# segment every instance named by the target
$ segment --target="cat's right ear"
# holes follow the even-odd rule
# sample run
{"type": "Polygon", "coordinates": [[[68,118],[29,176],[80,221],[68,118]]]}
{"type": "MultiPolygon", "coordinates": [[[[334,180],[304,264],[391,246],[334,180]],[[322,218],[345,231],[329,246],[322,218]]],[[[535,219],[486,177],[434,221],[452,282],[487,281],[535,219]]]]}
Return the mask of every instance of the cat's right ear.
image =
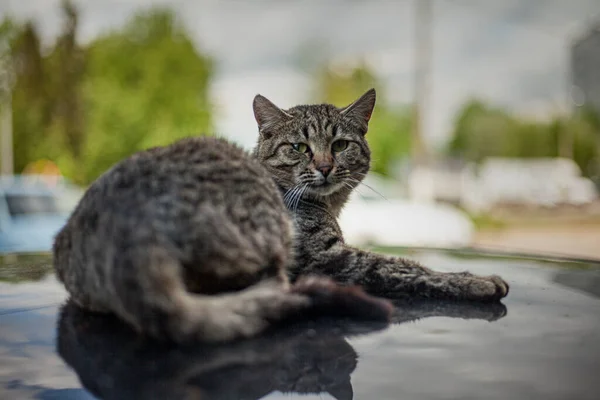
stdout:
{"type": "Polygon", "coordinates": [[[348,117],[359,123],[363,130],[365,135],[368,129],[368,124],[371,118],[376,100],[376,91],[372,88],[362,95],[358,100],[346,107],[340,110],[340,114],[348,117]]]}
{"type": "Polygon", "coordinates": [[[253,103],[253,109],[255,118],[259,128],[259,131],[261,135],[269,132],[270,127],[293,118],[292,116],[278,107],[262,95],[259,94],[255,96],[253,103]]]}

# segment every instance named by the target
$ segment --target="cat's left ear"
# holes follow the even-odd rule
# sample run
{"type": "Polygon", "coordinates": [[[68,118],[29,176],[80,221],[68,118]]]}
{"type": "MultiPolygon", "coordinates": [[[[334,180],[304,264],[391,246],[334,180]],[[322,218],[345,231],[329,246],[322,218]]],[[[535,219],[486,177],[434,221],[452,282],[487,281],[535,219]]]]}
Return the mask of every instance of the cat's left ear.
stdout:
{"type": "Polygon", "coordinates": [[[253,108],[255,119],[258,125],[260,134],[268,132],[270,127],[278,123],[287,121],[293,117],[278,107],[264,96],[257,94],[253,101],[253,108]]]}
{"type": "Polygon", "coordinates": [[[365,93],[356,101],[344,108],[340,110],[341,114],[353,119],[360,124],[366,134],[368,127],[368,123],[372,115],[376,100],[376,91],[372,88],[365,93]]]}

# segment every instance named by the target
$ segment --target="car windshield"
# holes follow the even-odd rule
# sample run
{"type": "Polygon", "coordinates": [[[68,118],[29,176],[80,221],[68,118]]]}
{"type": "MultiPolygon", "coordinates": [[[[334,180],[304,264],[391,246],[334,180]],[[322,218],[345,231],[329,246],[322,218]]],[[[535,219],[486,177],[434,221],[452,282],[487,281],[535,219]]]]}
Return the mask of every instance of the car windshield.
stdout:
{"type": "Polygon", "coordinates": [[[65,194],[60,195],[52,193],[42,193],[38,194],[7,194],[6,199],[8,207],[8,210],[11,216],[24,216],[40,214],[53,214],[67,212],[70,210],[73,203],[71,195],[65,194]]]}

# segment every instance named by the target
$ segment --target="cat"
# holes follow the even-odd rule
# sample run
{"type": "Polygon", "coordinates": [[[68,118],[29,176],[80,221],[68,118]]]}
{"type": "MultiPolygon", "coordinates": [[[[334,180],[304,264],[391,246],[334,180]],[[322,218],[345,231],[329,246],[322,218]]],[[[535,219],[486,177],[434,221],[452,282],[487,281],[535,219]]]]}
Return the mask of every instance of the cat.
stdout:
{"type": "Polygon", "coordinates": [[[309,312],[353,315],[357,317],[387,320],[393,307],[386,301],[370,297],[358,288],[337,286],[328,278],[305,277],[290,287],[286,267],[292,259],[292,224],[278,189],[265,169],[242,149],[222,139],[197,137],[183,139],[170,145],[139,152],[118,163],[92,183],[55,239],[53,250],[56,275],[66,288],[72,301],[87,310],[115,314],[139,332],[155,338],[181,342],[193,340],[217,342],[253,336],[282,320],[309,312]]]}
{"type": "MultiPolygon", "coordinates": [[[[61,308],[57,325],[57,353],[76,373],[83,387],[100,399],[219,399],[258,400],[276,392],[285,393],[279,397],[296,398],[293,394],[328,394],[337,400],[351,400],[354,392],[351,377],[359,362],[358,354],[347,339],[376,332],[386,328],[388,324],[335,318],[319,318],[294,322],[249,340],[220,344],[172,345],[142,338],[126,325],[110,315],[86,313],[69,302],[61,308]]],[[[494,321],[506,315],[506,309],[501,303],[457,302],[411,299],[410,302],[395,301],[396,310],[392,320],[399,324],[437,316],[494,321]]],[[[372,346],[388,345],[381,342],[372,346]]],[[[399,359],[400,364],[407,361],[399,359]]]]}
{"type": "Polygon", "coordinates": [[[296,234],[294,263],[290,266],[291,278],[307,273],[326,275],[343,284],[360,284],[367,292],[388,297],[413,296],[459,300],[496,301],[508,295],[509,285],[497,275],[481,277],[466,272],[454,273],[437,272],[410,260],[382,255],[354,248],[345,244],[337,219],[352,190],[361,183],[370,168],[370,151],[366,138],[369,122],[375,106],[376,92],[372,88],[351,104],[341,109],[330,104],[302,105],[283,110],[261,95],[256,95],[253,102],[254,115],[258,125],[259,137],[252,154],[268,171],[278,186],[294,219],[296,234]]]}

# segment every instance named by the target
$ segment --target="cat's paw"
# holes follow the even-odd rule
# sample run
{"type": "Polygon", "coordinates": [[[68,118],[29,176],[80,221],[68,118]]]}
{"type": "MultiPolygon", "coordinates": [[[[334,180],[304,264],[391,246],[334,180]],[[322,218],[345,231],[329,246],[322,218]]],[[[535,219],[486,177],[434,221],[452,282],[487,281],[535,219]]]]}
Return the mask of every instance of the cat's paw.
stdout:
{"type": "Polygon", "coordinates": [[[483,277],[472,275],[467,278],[465,296],[468,300],[485,301],[497,301],[506,296],[509,292],[509,287],[508,283],[498,276],[494,275],[483,277]]]}
{"type": "Polygon", "coordinates": [[[347,316],[364,319],[384,321],[388,321],[393,311],[393,305],[387,300],[371,296],[364,292],[362,288],[358,286],[343,286],[336,283],[332,280],[324,277],[309,276],[300,278],[291,288],[292,292],[308,296],[313,301],[313,313],[342,316],[347,316]]]}

